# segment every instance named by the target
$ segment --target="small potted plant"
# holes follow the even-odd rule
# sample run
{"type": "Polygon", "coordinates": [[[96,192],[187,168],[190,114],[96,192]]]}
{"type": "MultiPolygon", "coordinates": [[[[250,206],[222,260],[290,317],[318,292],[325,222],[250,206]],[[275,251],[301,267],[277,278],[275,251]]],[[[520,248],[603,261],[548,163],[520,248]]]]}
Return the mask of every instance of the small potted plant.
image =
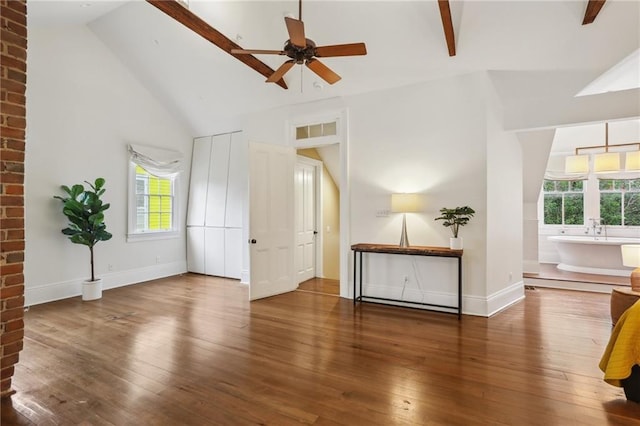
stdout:
{"type": "Polygon", "coordinates": [[[463,241],[462,237],[458,237],[459,229],[462,226],[466,225],[476,212],[472,208],[468,206],[463,207],[449,208],[441,208],[440,211],[441,215],[433,220],[443,220],[443,226],[452,228],[451,229],[453,236],[450,240],[450,249],[462,250],[463,246],[463,241]]]}
{"type": "Polygon", "coordinates": [[[102,297],[102,279],[95,279],[94,262],[94,246],[101,241],[106,241],[112,238],[112,234],[106,231],[106,225],[104,221],[104,211],[109,208],[111,204],[104,204],[101,198],[105,191],[103,178],[97,178],[93,184],[85,181],[91,188],[87,189],[81,184],[74,185],[70,188],[62,184],[61,189],[67,194],[65,197],[53,196],[63,203],[62,213],[69,219],[68,227],[62,229],[62,233],[67,236],[72,243],[88,246],[90,253],[91,279],[83,282],[82,289],[82,300],[94,300],[102,297]]]}

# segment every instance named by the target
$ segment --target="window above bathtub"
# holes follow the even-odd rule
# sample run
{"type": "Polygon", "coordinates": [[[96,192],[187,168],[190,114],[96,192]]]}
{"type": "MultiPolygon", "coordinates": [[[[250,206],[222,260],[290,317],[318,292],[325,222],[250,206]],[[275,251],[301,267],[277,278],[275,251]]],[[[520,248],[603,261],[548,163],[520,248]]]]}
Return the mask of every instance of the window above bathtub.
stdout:
{"type": "Polygon", "coordinates": [[[584,194],[585,182],[581,180],[544,180],[543,187],[544,225],[584,225],[584,194]]]}
{"type": "Polygon", "coordinates": [[[640,226],[640,179],[604,179],[600,178],[598,181],[600,216],[602,223],[611,226],[640,226]]]}

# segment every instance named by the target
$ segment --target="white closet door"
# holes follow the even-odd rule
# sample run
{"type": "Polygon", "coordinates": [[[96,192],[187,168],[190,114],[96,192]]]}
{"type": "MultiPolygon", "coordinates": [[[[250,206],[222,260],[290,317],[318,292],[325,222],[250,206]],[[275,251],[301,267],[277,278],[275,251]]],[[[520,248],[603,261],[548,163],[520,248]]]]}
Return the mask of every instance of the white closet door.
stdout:
{"type": "Polygon", "coordinates": [[[225,217],[225,227],[240,228],[243,226],[243,206],[247,191],[248,171],[248,150],[247,143],[242,134],[240,132],[231,134],[231,139],[229,161],[228,183],[227,190],[227,201],[225,217]]]}
{"type": "Polygon", "coordinates": [[[225,276],[225,230],[221,227],[213,227],[211,228],[205,228],[204,237],[205,254],[204,265],[206,275],[225,276]]]}
{"type": "Polygon", "coordinates": [[[205,225],[208,227],[223,227],[225,219],[225,210],[226,204],[230,146],[231,134],[214,135],[209,167],[209,180],[206,203],[206,212],[205,225]]]}
{"type": "Polygon", "coordinates": [[[187,270],[196,273],[205,274],[205,231],[204,227],[187,227],[187,270]]]}
{"type": "Polygon", "coordinates": [[[190,182],[188,206],[186,226],[204,226],[205,222],[205,214],[209,173],[209,168],[211,149],[211,137],[202,137],[194,140],[193,147],[190,182]]]}
{"type": "Polygon", "coordinates": [[[242,251],[243,247],[242,240],[242,228],[225,228],[225,261],[224,266],[225,272],[225,276],[230,278],[241,279],[242,259],[242,251]]]}

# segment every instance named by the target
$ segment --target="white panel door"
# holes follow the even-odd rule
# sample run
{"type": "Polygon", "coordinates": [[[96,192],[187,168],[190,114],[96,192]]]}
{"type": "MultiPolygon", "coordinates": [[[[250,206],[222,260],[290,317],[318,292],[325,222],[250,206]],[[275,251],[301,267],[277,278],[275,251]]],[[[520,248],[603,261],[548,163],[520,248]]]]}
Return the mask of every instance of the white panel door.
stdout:
{"type": "Polygon", "coordinates": [[[249,143],[249,189],[250,211],[249,215],[250,263],[250,300],[253,300],[295,290],[297,286],[294,267],[294,183],[295,150],[291,147],[254,143],[249,143]]]}
{"type": "Polygon", "coordinates": [[[316,185],[315,177],[316,173],[316,169],[314,165],[297,162],[295,170],[295,224],[296,246],[295,245],[296,279],[298,284],[302,282],[315,277],[316,241],[316,195],[315,191],[316,185]]]}
{"type": "Polygon", "coordinates": [[[206,214],[205,223],[206,227],[224,227],[227,192],[228,173],[230,145],[230,134],[213,136],[213,141],[209,169],[209,182],[207,194],[206,214]]]}
{"type": "Polygon", "coordinates": [[[241,132],[231,133],[231,139],[229,159],[229,164],[227,194],[227,200],[225,216],[225,227],[235,228],[239,228],[243,227],[243,208],[246,197],[248,172],[247,161],[247,144],[241,132]]]}
{"type": "Polygon", "coordinates": [[[242,228],[225,228],[225,234],[224,238],[225,244],[224,271],[225,271],[224,276],[230,278],[241,279],[242,262],[242,248],[243,250],[242,228]]]}
{"type": "Polygon", "coordinates": [[[211,136],[194,139],[193,148],[191,170],[187,217],[186,226],[204,226],[205,222],[205,213],[207,194],[207,190],[209,175],[209,168],[211,148],[211,136]]]}
{"type": "Polygon", "coordinates": [[[204,227],[187,227],[187,271],[203,274],[205,273],[205,248],[204,227]]]}
{"type": "Polygon", "coordinates": [[[225,232],[224,228],[207,227],[204,234],[205,254],[204,262],[205,264],[205,273],[208,275],[225,276],[225,232]]]}

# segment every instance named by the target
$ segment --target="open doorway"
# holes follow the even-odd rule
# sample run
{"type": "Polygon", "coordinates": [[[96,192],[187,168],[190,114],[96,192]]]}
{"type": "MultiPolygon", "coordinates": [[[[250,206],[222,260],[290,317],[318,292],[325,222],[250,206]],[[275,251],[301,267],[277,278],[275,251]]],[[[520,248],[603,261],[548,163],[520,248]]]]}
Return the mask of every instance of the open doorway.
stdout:
{"type": "Polygon", "coordinates": [[[324,294],[340,295],[340,233],[339,144],[334,144],[313,148],[298,149],[295,171],[295,225],[296,233],[295,254],[296,276],[298,290],[324,294]]]}

